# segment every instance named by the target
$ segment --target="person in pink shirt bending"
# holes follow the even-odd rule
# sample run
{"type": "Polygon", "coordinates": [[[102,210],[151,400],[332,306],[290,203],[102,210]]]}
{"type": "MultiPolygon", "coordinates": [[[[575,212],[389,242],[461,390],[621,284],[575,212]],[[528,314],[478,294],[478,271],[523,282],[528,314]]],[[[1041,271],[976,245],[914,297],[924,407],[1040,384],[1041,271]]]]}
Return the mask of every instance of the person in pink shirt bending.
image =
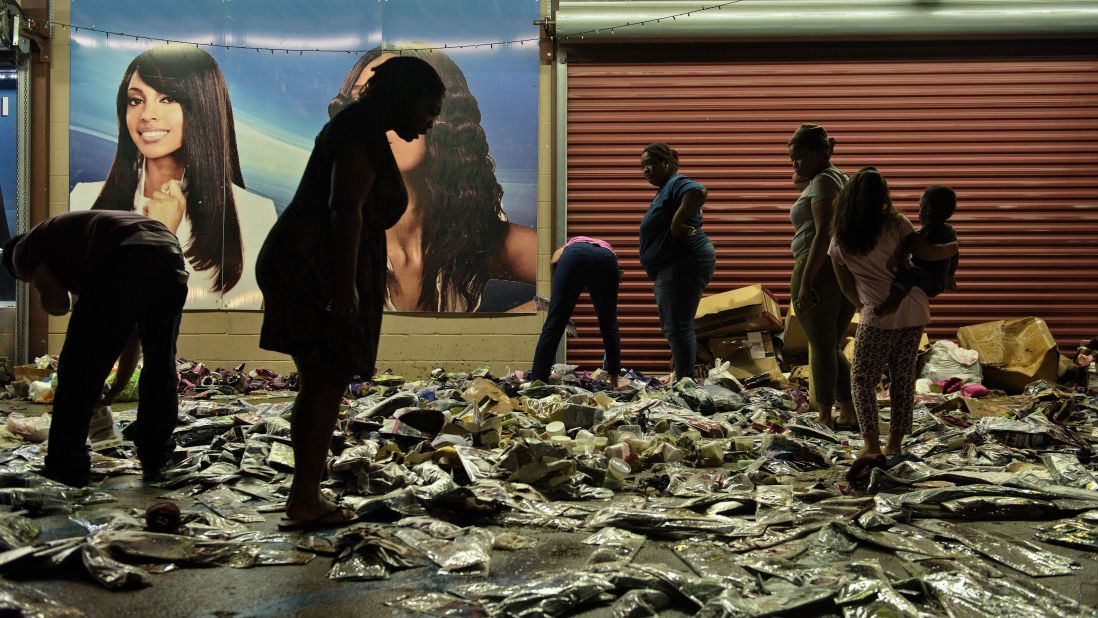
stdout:
{"type": "Polygon", "coordinates": [[[581,293],[585,288],[589,292],[598,320],[604,344],[604,369],[611,375],[611,384],[616,387],[620,382],[621,354],[620,335],[617,317],[617,303],[621,274],[616,253],[611,245],[604,240],[578,235],[555,251],[550,262],[552,274],[551,293],[547,316],[536,348],[529,380],[548,381],[557,348],[581,293]]]}
{"type": "MultiPolygon", "coordinates": [[[[883,454],[899,454],[902,450],[902,440],[912,427],[918,346],[925,326],[930,320],[929,305],[925,291],[913,286],[892,313],[883,316],[876,310],[889,296],[898,268],[896,257],[900,246],[915,231],[911,222],[893,207],[886,180],[875,168],[862,168],[845,186],[836,199],[833,237],[828,251],[841,289],[854,305],[860,308],[861,317],[855,340],[854,356],[851,371],[852,393],[861,433],[866,443],[857,456],[881,455],[876,394],[877,385],[886,368],[890,375],[891,418],[888,437],[883,454]]],[[[957,242],[933,246],[922,237],[916,236],[910,246],[912,254],[923,260],[944,260],[957,253],[957,242]]]]}

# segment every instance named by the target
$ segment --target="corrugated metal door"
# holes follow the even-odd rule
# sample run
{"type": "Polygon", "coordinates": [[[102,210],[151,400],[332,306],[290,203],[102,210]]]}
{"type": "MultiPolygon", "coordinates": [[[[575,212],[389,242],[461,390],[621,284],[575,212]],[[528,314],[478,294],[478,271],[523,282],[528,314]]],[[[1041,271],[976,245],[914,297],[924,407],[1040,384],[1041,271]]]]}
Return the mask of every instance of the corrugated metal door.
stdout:
{"type": "MultiPolygon", "coordinates": [[[[568,70],[568,233],[599,236],[615,244],[627,273],[619,302],[625,367],[666,372],[670,354],[661,335],[651,285],[638,264],[637,227],[655,191],[640,174],[639,156],[646,143],[665,140],[681,152],[681,171],[709,187],[704,226],[718,249],[718,271],[706,294],[762,282],[788,307],[791,227],[787,213],[798,193],[791,186],[786,140],[800,122],[822,123],[838,141],[833,162],[847,171],[874,164],[888,177],[895,204],[916,221],[918,195],[927,184],[946,184],[958,191],[959,207],[953,221],[962,243],[958,291],[933,299],[930,338],[954,338],[958,326],[993,320],[1034,315],[1046,320],[1063,349],[1098,334],[1098,60],[1036,60],[698,63],[569,65],[568,70]]],[[[585,296],[575,314],[580,336],[569,340],[568,360],[597,367],[602,353],[594,312],[585,296]]]]}

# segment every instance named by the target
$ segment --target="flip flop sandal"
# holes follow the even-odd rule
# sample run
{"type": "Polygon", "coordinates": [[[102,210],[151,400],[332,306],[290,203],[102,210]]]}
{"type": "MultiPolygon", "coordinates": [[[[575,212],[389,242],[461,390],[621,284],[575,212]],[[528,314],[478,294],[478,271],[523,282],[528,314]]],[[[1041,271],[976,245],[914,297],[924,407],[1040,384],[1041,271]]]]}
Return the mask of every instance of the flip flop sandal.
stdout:
{"type": "Polygon", "coordinates": [[[308,531],[329,529],[352,523],[357,517],[353,510],[338,506],[312,519],[300,519],[282,518],[278,524],[278,529],[284,531],[308,531]]]}

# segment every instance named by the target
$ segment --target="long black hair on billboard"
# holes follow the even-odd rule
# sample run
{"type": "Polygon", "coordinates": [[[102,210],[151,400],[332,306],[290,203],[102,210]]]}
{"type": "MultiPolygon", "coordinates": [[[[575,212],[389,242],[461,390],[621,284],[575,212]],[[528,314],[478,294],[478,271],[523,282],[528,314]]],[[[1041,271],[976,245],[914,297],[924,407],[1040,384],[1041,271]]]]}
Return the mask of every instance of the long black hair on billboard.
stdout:
{"type": "Polygon", "coordinates": [[[217,63],[208,53],[194,46],[175,44],[165,44],[148,49],[133,60],[124,74],[117,93],[118,144],[114,160],[104,186],[92,209],[132,210],[139,176],[144,161],[130,135],[126,123],[129,84],[134,73],[156,90],[175,98],[182,107],[185,136],[181,150],[185,168],[187,207],[185,215],[191,224],[192,237],[182,249],[195,271],[213,270],[211,291],[222,294],[231,290],[240,279],[243,267],[242,241],[232,184],[245,188],[239,162],[232,109],[227,86],[217,63]]]}

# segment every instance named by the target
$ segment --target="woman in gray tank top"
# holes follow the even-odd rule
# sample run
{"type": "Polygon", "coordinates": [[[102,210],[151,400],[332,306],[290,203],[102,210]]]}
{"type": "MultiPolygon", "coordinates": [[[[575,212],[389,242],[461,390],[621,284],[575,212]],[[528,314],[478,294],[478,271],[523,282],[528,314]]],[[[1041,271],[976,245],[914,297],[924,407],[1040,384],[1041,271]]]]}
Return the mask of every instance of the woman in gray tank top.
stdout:
{"type": "Polygon", "coordinates": [[[853,316],[854,308],[840,291],[827,251],[831,238],[832,202],[847,180],[847,175],[832,165],[830,159],[835,142],[820,125],[804,124],[799,127],[788,142],[789,153],[794,169],[793,184],[803,190],[789,213],[795,229],[792,246],[795,262],[790,284],[791,304],[802,325],[809,344],[809,360],[811,376],[810,398],[813,406],[818,410],[820,423],[833,428],[832,407],[837,402],[840,406],[838,425],[857,428],[857,420],[852,402],[850,382],[850,366],[841,348],[842,337],[853,316]]]}

